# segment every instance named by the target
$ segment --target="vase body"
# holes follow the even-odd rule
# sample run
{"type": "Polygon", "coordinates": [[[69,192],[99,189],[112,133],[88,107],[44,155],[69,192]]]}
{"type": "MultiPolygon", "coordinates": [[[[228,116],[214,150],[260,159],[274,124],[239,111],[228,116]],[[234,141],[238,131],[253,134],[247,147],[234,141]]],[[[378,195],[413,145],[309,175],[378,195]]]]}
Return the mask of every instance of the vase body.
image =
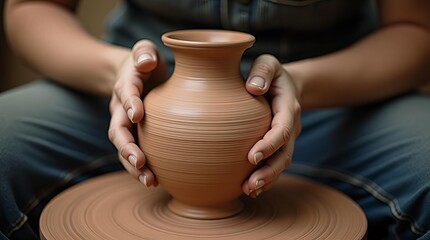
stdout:
{"type": "Polygon", "coordinates": [[[138,124],[138,134],[139,144],[147,158],[147,166],[152,170],[160,184],[172,197],[168,206],[174,213],[187,217],[201,219],[209,219],[224,218],[238,213],[241,209],[239,198],[242,193],[241,184],[256,169],[247,159],[249,150],[270,129],[271,113],[270,107],[264,98],[250,95],[245,88],[245,83],[240,73],[240,62],[243,52],[253,44],[255,38],[248,34],[221,30],[184,30],[163,34],[162,41],[173,51],[175,58],[175,69],[170,79],[150,92],[144,99],[145,116],[142,122],[138,124]]]}

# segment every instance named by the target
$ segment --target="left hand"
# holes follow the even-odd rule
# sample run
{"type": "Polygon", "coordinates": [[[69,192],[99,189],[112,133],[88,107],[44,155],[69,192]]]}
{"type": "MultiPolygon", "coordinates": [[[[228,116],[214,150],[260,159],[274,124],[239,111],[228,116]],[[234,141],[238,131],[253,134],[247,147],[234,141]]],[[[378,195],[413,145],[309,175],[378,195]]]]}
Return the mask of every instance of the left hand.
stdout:
{"type": "Polygon", "coordinates": [[[141,40],[136,43],[123,63],[117,74],[117,81],[113,90],[110,105],[111,118],[109,130],[109,138],[118,150],[118,156],[121,163],[131,176],[138,180],[147,187],[152,186],[157,186],[158,183],[155,176],[149,168],[145,167],[146,158],[136,139],[137,139],[134,124],[142,121],[144,114],[144,106],[141,98],[151,89],[167,79],[167,66],[157,50],[156,45],[147,40],[141,40]]]}
{"type": "Polygon", "coordinates": [[[252,164],[256,165],[264,160],[263,165],[256,170],[242,185],[242,189],[245,194],[251,197],[256,197],[262,192],[268,190],[279,176],[291,163],[293,154],[295,141],[301,130],[301,124],[300,119],[301,109],[298,97],[298,91],[288,72],[284,69],[279,61],[274,57],[270,55],[261,55],[254,62],[249,75],[246,85],[247,91],[254,95],[262,95],[268,93],[271,103],[273,117],[270,130],[264,135],[263,139],[259,140],[251,149],[248,154],[248,161],[252,164]]]}

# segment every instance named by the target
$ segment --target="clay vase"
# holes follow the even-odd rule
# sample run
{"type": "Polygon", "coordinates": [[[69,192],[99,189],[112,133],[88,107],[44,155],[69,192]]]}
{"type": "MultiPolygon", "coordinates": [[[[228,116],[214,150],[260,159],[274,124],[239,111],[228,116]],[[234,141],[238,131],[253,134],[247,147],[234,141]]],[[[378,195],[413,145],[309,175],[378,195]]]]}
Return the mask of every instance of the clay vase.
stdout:
{"type": "Polygon", "coordinates": [[[173,197],[167,205],[168,209],[181,216],[199,219],[214,219],[225,218],[239,213],[243,206],[239,198],[242,193],[241,185],[256,167],[248,162],[247,156],[250,149],[269,129],[271,121],[271,108],[263,97],[256,97],[248,93],[245,88],[245,82],[240,72],[240,61],[245,50],[253,45],[255,38],[247,33],[219,30],[184,30],[166,33],[162,37],[162,41],[173,51],[175,59],[175,69],[169,80],[162,85],[152,90],[144,99],[145,117],[138,127],[138,141],[147,158],[147,166],[152,170],[161,186],[173,197]]]}

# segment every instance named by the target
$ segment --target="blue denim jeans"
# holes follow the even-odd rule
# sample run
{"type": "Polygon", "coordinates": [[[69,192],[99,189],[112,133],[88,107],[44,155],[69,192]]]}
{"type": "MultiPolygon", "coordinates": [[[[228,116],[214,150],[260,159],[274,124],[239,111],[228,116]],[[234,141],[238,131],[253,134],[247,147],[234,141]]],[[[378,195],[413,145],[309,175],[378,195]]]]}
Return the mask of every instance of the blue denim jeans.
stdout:
{"type": "Polygon", "coordinates": [[[38,219],[44,205],[54,196],[67,187],[86,178],[117,169],[121,168],[116,157],[116,150],[107,138],[107,130],[110,117],[108,109],[108,99],[101,99],[73,91],[49,81],[37,82],[0,94],[0,225],[0,239],[38,239],[38,219]]]}
{"type": "Polygon", "coordinates": [[[430,135],[429,112],[430,97],[414,93],[405,95],[375,104],[352,109],[335,109],[303,113],[303,131],[297,141],[293,164],[286,172],[306,176],[331,186],[347,194],[361,205],[369,221],[369,239],[430,239],[430,135]]]}
{"type": "MultiPolygon", "coordinates": [[[[293,164],[286,172],[302,175],[333,187],[345,193],[361,205],[366,214],[369,224],[369,239],[430,239],[430,123],[430,97],[416,93],[412,93],[379,103],[357,108],[321,110],[303,113],[303,130],[297,141],[293,164]]],[[[109,118],[108,99],[102,99],[77,92],[48,81],[40,81],[0,94],[0,239],[38,239],[38,219],[43,207],[52,197],[73,184],[103,173],[123,169],[116,159],[116,150],[107,138],[107,133],[109,118]]]]}

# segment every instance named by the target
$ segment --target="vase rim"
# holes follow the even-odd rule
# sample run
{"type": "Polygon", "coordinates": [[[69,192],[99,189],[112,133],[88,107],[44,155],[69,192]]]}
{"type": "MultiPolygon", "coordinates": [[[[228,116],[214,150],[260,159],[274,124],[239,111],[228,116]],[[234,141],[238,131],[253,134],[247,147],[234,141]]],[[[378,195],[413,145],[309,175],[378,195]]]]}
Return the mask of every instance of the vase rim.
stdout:
{"type": "Polygon", "coordinates": [[[162,35],[162,39],[163,43],[167,46],[189,47],[196,48],[201,48],[224,47],[238,47],[242,46],[248,48],[252,46],[255,41],[255,37],[252,35],[247,33],[236,31],[227,30],[205,29],[191,29],[187,30],[180,30],[168,32],[162,35]]]}

